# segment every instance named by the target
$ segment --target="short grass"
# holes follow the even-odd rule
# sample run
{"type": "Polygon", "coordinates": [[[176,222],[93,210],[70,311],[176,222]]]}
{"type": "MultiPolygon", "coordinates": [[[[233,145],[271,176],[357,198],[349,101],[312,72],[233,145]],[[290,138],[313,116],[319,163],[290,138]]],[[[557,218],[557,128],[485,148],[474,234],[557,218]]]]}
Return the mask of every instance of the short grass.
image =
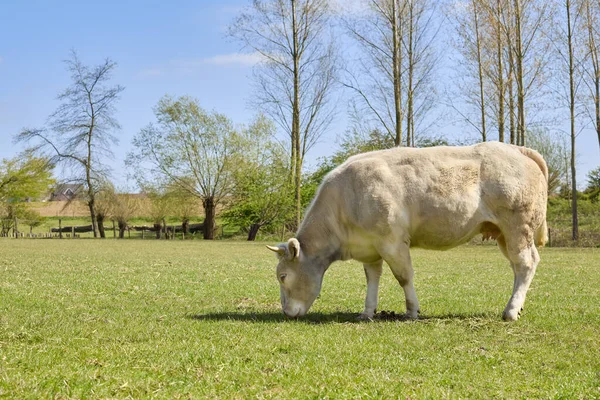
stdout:
{"type": "MultiPolygon", "coordinates": [[[[498,251],[491,246],[463,247],[446,252],[413,251],[418,292],[424,318],[414,322],[390,321],[354,322],[355,314],[362,310],[365,288],[362,266],[354,262],[335,263],[326,274],[322,293],[307,318],[295,321],[284,320],[280,312],[279,293],[274,274],[275,259],[261,244],[247,242],[72,240],[26,240],[0,239],[0,397],[21,399],[54,398],[484,398],[600,398],[600,249],[545,249],[521,319],[515,323],[502,323],[500,316],[512,288],[512,272],[498,251]]],[[[380,310],[403,311],[403,293],[387,269],[382,280],[380,310]]]]}

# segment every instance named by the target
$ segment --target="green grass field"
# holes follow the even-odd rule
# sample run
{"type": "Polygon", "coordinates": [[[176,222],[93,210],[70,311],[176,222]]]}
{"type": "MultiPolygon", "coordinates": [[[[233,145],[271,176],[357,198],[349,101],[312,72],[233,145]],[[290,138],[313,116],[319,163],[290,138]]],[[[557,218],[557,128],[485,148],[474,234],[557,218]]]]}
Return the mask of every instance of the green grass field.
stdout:
{"type": "MultiPolygon", "coordinates": [[[[446,252],[413,250],[417,292],[421,301],[422,320],[409,322],[395,321],[354,322],[355,315],[362,310],[365,291],[363,268],[356,262],[335,263],[325,276],[322,293],[305,319],[286,321],[280,311],[274,256],[260,243],[217,241],[0,240],[0,397],[20,399],[55,398],[505,398],[600,398],[600,249],[541,249],[541,260],[520,321],[505,324],[500,317],[512,289],[512,271],[494,246],[463,247],[446,252]]],[[[379,310],[404,311],[403,293],[388,270],[384,270],[379,310]]]]}

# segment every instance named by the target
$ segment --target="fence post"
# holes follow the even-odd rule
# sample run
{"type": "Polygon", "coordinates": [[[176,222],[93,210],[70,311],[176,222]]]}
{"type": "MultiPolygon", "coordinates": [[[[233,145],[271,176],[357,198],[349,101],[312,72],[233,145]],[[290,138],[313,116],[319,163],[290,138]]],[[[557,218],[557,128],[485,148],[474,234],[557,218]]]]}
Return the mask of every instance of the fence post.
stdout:
{"type": "Polygon", "coordinates": [[[71,238],[75,238],[75,227],[73,223],[73,226],[71,228],[71,238]]]}
{"type": "Polygon", "coordinates": [[[19,237],[18,232],[18,220],[16,216],[14,219],[14,223],[13,230],[15,238],[17,238],[19,237]]]}
{"type": "Polygon", "coordinates": [[[59,218],[59,238],[61,239],[63,238],[62,231],[62,219],[59,218]]]}
{"type": "Polygon", "coordinates": [[[142,227],[142,239],[144,239],[145,227],[142,227]]]}
{"type": "Polygon", "coordinates": [[[116,230],[115,225],[115,221],[113,218],[112,222],[113,228],[113,237],[116,238],[116,230]]]}

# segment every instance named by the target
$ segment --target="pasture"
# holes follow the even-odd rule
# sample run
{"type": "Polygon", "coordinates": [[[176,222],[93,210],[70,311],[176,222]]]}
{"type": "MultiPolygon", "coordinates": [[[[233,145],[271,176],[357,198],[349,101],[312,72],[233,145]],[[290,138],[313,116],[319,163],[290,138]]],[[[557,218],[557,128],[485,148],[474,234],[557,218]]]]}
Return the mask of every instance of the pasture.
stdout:
{"type": "MultiPolygon", "coordinates": [[[[274,272],[276,258],[260,243],[215,241],[17,240],[0,240],[0,397],[13,398],[507,398],[600,398],[600,249],[541,249],[541,263],[528,295],[523,316],[517,323],[504,323],[500,317],[512,290],[512,271],[495,246],[465,246],[446,252],[413,250],[417,289],[423,316],[419,321],[378,320],[366,323],[353,320],[362,309],[366,289],[362,267],[356,262],[335,263],[326,274],[321,294],[304,320],[285,320],[280,312],[279,291],[274,272]]],[[[403,293],[386,266],[381,284],[379,310],[404,311],[403,293]]]]}

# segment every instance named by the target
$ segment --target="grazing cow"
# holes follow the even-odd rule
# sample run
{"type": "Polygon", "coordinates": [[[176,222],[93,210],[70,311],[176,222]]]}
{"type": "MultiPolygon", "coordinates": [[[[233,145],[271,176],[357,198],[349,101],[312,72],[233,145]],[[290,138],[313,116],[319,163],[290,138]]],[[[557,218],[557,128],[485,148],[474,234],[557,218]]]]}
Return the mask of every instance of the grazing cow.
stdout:
{"type": "Polygon", "coordinates": [[[396,148],[353,156],[326,176],[310,206],[296,236],[283,245],[267,247],[278,254],[277,278],[279,282],[283,312],[290,317],[304,316],[320,292],[323,277],[330,264],[337,260],[355,259],[363,263],[367,281],[365,308],[359,318],[371,320],[377,307],[379,283],[383,260],[387,263],[404,291],[407,317],[414,319],[418,316],[419,304],[413,284],[413,270],[409,250],[411,246],[429,249],[449,249],[464,243],[477,234],[496,239],[500,250],[509,261],[514,273],[513,293],[503,313],[504,320],[518,320],[529,287],[540,259],[535,245],[544,245],[547,240],[546,212],[547,200],[547,166],[540,154],[531,149],[495,142],[488,142],[466,147],[396,148]]]}

